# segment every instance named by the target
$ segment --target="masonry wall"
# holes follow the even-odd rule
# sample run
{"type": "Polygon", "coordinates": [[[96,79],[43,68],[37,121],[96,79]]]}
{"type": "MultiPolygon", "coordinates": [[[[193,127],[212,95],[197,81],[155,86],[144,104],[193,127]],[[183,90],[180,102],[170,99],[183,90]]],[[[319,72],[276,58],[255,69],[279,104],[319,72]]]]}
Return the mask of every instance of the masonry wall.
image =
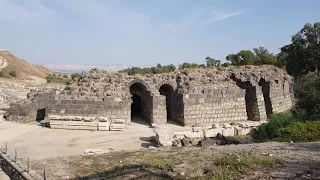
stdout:
{"type": "Polygon", "coordinates": [[[22,104],[21,102],[17,103],[12,103],[10,104],[10,108],[8,111],[9,114],[8,119],[10,121],[15,121],[23,123],[30,122],[38,120],[38,121],[44,119],[47,113],[47,109],[49,105],[49,102],[50,98],[54,98],[56,93],[55,91],[51,91],[51,92],[44,93],[40,93],[31,99],[27,99],[22,104]]]}
{"type": "Polygon", "coordinates": [[[242,121],[247,120],[247,116],[245,100],[245,90],[236,87],[228,88],[212,89],[208,89],[202,94],[192,94],[184,95],[184,119],[185,125],[207,124],[211,124],[219,122],[227,122],[242,121]]]}
{"type": "Polygon", "coordinates": [[[49,114],[65,115],[86,116],[100,116],[107,117],[108,120],[121,119],[125,120],[128,124],[131,120],[130,114],[131,112],[130,106],[132,101],[122,99],[118,99],[116,102],[112,97],[108,99],[104,99],[104,101],[81,100],[67,100],[51,99],[49,102],[49,114]]]}
{"type": "Polygon", "coordinates": [[[290,92],[290,87],[289,83],[285,81],[286,82],[275,84],[270,88],[270,98],[271,100],[273,113],[277,113],[286,111],[291,109],[293,105],[292,98],[290,92]]]}

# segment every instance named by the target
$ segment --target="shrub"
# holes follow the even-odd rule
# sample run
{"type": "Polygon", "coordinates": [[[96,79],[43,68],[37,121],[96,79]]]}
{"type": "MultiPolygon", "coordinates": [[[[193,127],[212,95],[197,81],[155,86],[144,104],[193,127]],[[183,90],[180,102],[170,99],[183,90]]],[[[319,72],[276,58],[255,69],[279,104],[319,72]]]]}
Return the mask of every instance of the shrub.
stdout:
{"type": "Polygon", "coordinates": [[[2,72],[0,72],[0,77],[3,77],[4,75],[4,73],[2,72]]]}
{"type": "Polygon", "coordinates": [[[305,122],[296,122],[289,125],[288,127],[282,128],[279,129],[279,136],[275,138],[275,140],[280,141],[287,141],[300,142],[304,142],[319,141],[320,139],[320,121],[309,121],[305,122]]]}
{"type": "Polygon", "coordinates": [[[256,133],[253,135],[256,140],[261,141],[265,141],[273,139],[280,136],[280,129],[286,127],[296,121],[296,120],[292,115],[292,114],[287,112],[285,113],[274,114],[269,117],[269,119],[268,123],[264,124],[261,125],[256,133]]]}
{"type": "Polygon", "coordinates": [[[69,77],[65,74],[64,76],[63,74],[63,78],[67,78],[69,77]]]}
{"type": "Polygon", "coordinates": [[[13,77],[17,77],[16,71],[11,71],[10,70],[9,75],[13,77]]]}

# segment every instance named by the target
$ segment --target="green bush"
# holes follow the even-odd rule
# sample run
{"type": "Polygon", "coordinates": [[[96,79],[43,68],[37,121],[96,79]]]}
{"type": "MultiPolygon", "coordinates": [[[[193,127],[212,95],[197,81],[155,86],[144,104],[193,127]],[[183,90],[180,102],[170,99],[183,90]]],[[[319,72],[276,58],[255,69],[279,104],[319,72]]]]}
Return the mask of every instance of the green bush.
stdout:
{"type": "Polygon", "coordinates": [[[274,139],[274,140],[281,141],[285,141],[302,142],[306,142],[319,141],[320,139],[320,121],[309,121],[305,122],[296,122],[294,123],[289,125],[288,127],[282,128],[279,129],[279,136],[275,138],[274,139]]]}
{"type": "Polygon", "coordinates": [[[0,77],[3,77],[4,75],[4,73],[2,72],[0,72],[0,77]]]}
{"type": "Polygon", "coordinates": [[[17,77],[16,71],[11,71],[10,70],[9,75],[13,77],[17,77]]]}
{"type": "Polygon", "coordinates": [[[294,122],[298,121],[293,117],[294,116],[290,113],[287,112],[285,113],[274,114],[269,117],[268,123],[264,124],[263,124],[259,127],[257,132],[254,134],[254,138],[259,141],[266,141],[271,140],[280,136],[281,136],[280,131],[280,129],[286,127],[294,122]]]}
{"type": "Polygon", "coordinates": [[[65,74],[64,76],[63,74],[63,78],[67,78],[69,77],[65,74]]]}

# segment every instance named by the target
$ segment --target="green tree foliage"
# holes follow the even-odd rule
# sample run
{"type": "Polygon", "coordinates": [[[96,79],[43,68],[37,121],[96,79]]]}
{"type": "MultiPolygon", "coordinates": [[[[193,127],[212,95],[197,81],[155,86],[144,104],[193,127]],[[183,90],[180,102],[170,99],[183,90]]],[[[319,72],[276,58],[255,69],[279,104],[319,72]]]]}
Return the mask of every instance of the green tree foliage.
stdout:
{"type": "Polygon", "coordinates": [[[233,65],[239,66],[244,65],[259,65],[266,64],[275,65],[280,67],[281,65],[282,64],[278,62],[278,55],[275,55],[269,52],[266,48],[263,47],[253,48],[253,52],[249,50],[242,50],[240,51],[236,54],[230,54],[225,58],[233,65]]]}
{"type": "Polygon", "coordinates": [[[201,64],[191,63],[191,64],[186,62],[184,63],[179,66],[179,69],[190,69],[199,68],[203,68],[207,66],[205,64],[201,64]]]}
{"type": "Polygon", "coordinates": [[[155,66],[150,68],[150,67],[143,68],[137,67],[133,67],[122,70],[119,72],[126,73],[129,75],[142,74],[160,74],[165,73],[172,72],[176,70],[176,67],[172,64],[164,66],[160,65],[162,64],[158,64],[155,66]]]}
{"type": "Polygon", "coordinates": [[[206,63],[207,67],[211,67],[215,66],[216,67],[220,66],[221,62],[220,60],[217,60],[208,56],[207,58],[206,56],[206,63]]]}
{"type": "Polygon", "coordinates": [[[312,24],[307,23],[296,35],[292,36],[291,43],[281,48],[282,57],[287,69],[288,73],[296,77],[300,77],[302,75],[306,74],[311,71],[319,71],[320,61],[320,22],[312,24]]]}
{"type": "Polygon", "coordinates": [[[310,119],[320,119],[320,76],[318,73],[314,72],[303,76],[298,80],[295,90],[295,97],[297,100],[297,110],[302,111],[306,112],[307,118],[310,119]]]}

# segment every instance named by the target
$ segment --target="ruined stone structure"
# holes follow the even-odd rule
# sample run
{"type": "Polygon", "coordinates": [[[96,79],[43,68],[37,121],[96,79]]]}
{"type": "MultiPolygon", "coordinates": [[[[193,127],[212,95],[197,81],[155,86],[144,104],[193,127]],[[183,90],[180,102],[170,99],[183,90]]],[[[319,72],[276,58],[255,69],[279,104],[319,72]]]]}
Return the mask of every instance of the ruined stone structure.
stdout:
{"type": "Polygon", "coordinates": [[[103,126],[110,126],[123,123],[124,125],[129,124],[134,116],[138,116],[150,123],[162,124],[171,121],[184,126],[211,125],[215,123],[232,123],[248,121],[265,121],[268,114],[286,111],[293,107],[293,94],[291,88],[291,77],[283,70],[273,66],[243,66],[241,67],[231,67],[215,69],[208,68],[204,69],[178,70],[172,73],[165,74],[128,76],[120,73],[108,73],[104,71],[95,70],[80,78],[60,92],[53,91],[38,93],[32,91],[28,100],[23,103],[12,104],[9,110],[9,120],[19,120],[26,121],[40,119],[48,116],[60,128],[72,126],[84,127],[85,122],[92,122],[93,129],[98,130],[99,123],[106,122],[103,126]],[[68,121],[69,123],[60,123],[59,121],[68,121]],[[80,121],[77,123],[70,123],[71,121],[80,121]]]}

